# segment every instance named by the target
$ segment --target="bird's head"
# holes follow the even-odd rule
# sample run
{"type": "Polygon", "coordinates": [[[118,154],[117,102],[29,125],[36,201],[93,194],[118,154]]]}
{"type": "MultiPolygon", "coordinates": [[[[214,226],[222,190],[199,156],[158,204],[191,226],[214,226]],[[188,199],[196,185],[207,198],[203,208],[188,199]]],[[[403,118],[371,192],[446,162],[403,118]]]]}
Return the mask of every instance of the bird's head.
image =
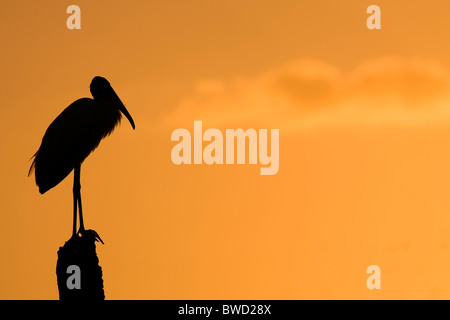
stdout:
{"type": "Polygon", "coordinates": [[[133,120],[131,116],[118,96],[113,89],[110,84],[104,77],[97,76],[92,79],[90,86],[90,90],[94,100],[99,100],[105,98],[114,98],[118,102],[117,107],[122,113],[129,121],[134,130],[135,129],[135,125],[133,120]]]}

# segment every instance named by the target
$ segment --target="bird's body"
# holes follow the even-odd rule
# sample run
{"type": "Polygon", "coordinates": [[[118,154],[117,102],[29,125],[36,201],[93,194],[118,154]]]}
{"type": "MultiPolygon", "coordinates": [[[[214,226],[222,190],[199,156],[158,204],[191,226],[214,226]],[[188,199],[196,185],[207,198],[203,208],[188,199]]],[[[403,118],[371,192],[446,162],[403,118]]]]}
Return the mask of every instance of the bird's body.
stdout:
{"type": "Polygon", "coordinates": [[[83,228],[81,213],[81,194],[76,194],[75,188],[79,188],[79,172],[81,164],[85,159],[99,144],[102,139],[109,135],[120,122],[122,113],[127,117],[134,130],[134,122],[126,109],[105,78],[95,77],[91,84],[91,91],[94,99],[82,98],[72,103],[52,122],[46,131],[39,149],[35,154],[29,173],[35,172],[36,183],[39,188],[39,192],[43,194],[58,184],[70,174],[72,170],[78,171],[78,178],[75,172],[74,189],[74,202],[76,211],[76,202],[79,197],[80,223],[83,228]]]}
{"type": "Polygon", "coordinates": [[[42,143],[38,151],[36,152],[32,166],[35,170],[36,182],[39,188],[39,192],[43,194],[61,182],[74,169],[76,164],[81,164],[84,160],[99,144],[101,140],[112,132],[121,119],[121,114],[119,110],[111,107],[110,101],[97,102],[89,98],[83,98],[74,102],[63,111],[51,124],[48,128],[42,140],[42,143]]]}

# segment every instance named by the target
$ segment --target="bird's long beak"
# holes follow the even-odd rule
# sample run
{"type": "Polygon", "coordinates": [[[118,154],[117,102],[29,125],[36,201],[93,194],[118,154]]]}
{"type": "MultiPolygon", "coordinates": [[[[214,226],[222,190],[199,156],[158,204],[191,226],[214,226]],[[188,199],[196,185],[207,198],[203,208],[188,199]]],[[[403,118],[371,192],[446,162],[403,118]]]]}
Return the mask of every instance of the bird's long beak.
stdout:
{"type": "Polygon", "coordinates": [[[122,102],[119,97],[115,94],[119,102],[119,109],[122,113],[129,121],[133,129],[135,129],[135,124],[131,116],[122,102]]]}

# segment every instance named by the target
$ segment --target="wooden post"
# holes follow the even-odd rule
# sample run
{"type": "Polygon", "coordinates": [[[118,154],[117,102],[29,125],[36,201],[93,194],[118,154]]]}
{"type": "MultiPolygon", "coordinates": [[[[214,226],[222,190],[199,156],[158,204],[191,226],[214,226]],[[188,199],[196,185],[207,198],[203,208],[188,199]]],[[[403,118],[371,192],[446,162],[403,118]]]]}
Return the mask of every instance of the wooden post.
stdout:
{"type": "Polygon", "coordinates": [[[58,287],[60,300],[105,300],[102,275],[102,270],[99,264],[99,260],[97,256],[95,242],[100,238],[96,232],[92,230],[86,230],[81,237],[77,236],[70,238],[58,251],[58,257],[56,269],[58,287]]]}

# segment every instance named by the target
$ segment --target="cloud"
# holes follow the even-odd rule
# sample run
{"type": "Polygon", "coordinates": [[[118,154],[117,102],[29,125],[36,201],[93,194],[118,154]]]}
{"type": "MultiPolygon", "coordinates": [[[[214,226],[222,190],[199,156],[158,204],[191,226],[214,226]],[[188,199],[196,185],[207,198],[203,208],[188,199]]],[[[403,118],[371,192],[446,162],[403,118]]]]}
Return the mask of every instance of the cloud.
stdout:
{"type": "Polygon", "coordinates": [[[450,123],[450,77],[445,67],[435,61],[418,58],[383,57],[362,63],[352,71],[344,73],[338,68],[319,60],[303,59],[249,78],[238,77],[227,80],[205,80],[197,82],[193,94],[183,99],[173,111],[165,117],[164,123],[173,126],[185,126],[195,120],[201,120],[210,127],[237,126],[268,128],[281,128],[293,131],[320,125],[340,125],[355,124],[428,125],[450,123]]]}

